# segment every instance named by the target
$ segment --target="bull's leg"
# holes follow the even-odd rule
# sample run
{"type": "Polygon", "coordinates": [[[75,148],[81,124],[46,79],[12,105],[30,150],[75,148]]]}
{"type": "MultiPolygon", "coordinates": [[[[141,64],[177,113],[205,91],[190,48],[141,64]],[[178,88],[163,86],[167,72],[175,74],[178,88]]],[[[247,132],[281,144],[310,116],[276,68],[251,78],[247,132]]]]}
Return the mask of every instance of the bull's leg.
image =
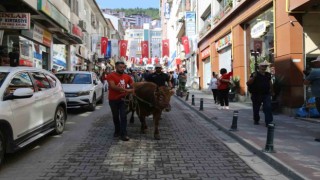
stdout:
{"type": "Polygon", "coordinates": [[[130,123],[133,124],[134,122],[134,114],[135,110],[132,110],[131,116],[130,119],[130,123]]]}
{"type": "Polygon", "coordinates": [[[142,134],[146,134],[146,123],[145,116],[139,116],[139,117],[141,124],[141,132],[142,134]]]}
{"type": "Polygon", "coordinates": [[[161,110],[157,110],[153,113],[154,129],[154,137],[156,140],[160,140],[159,127],[159,123],[162,111],[161,110]]]}

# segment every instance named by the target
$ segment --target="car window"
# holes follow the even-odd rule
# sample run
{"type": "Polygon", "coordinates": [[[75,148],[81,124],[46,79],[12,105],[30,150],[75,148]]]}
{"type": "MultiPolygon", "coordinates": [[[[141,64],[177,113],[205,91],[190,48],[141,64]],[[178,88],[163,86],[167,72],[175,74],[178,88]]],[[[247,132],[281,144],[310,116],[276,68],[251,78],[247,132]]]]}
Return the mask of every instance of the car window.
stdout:
{"type": "Polygon", "coordinates": [[[34,90],[32,82],[30,76],[29,77],[28,73],[19,73],[15,75],[14,76],[9,84],[9,85],[6,90],[4,95],[6,96],[13,93],[16,89],[23,88],[30,88],[34,90]]]}
{"type": "Polygon", "coordinates": [[[48,80],[43,73],[37,72],[32,72],[31,74],[35,81],[34,80],[35,84],[35,85],[39,91],[43,91],[44,90],[49,89],[51,88],[50,84],[48,80]]]}
{"type": "Polygon", "coordinates": [[[6,78],[8,74],[7,72],[0,72],[0,87],[1,87],[6,78]]]}
{"type": "Polygon", "coordinates": [[[90,74],[71,73],[70,74],[64,73],[60,73],[62,74],[56,74],[56,77],[60,80],[62,84],[91,84],[92,81],[91,78],[90,74]]]}
{"type": "Polygon", "coordinates": [[[56,87],[56,79],[51,76],[52,75],[45,74],[45,75],[49,82],[51,87],[56,87]]]}

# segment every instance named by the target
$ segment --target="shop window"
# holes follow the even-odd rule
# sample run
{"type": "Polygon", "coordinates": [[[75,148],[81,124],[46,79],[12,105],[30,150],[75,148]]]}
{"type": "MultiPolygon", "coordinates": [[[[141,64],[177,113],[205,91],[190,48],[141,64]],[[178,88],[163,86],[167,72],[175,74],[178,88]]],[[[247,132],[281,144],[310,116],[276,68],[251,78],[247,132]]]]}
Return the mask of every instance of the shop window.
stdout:
{"type": "Polygon", "coordinates": [[[270,9],[261,14],[252,20],[248,23],[249,25],[247,29],[247,32],[249,40],[248,42],[250,43],[247,52],[250,58],[249,65],[250,63],[250,68],[251,72],[255,72],[255,60],[258,63],[263,61],[266,60],[271,63],[275,62],[274,61],[274,42],[273,21],[273,10],[271,7],[270,9]]]}

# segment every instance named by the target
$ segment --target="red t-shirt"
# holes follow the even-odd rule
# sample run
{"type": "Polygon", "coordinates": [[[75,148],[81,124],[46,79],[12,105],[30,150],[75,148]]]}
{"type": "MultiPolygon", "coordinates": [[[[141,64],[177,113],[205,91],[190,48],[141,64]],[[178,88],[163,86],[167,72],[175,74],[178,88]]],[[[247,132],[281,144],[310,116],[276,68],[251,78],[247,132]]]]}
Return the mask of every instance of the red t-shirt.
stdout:
{"type": "Polygon", "coordinates": [[[225,82],[221,81],[222,79],[229,80],[230,80],[231,76],[233,76],[233,72],[228,72],[230,73],[226,73],[222,75],[221,75],[218,86],[218,90],[221,90],[229,88],[229,82],[225,82]]]}
{"type": "MultiPolygon", "coordinates": [[[[131,85],[133,82],[132,78],[129,75],[125,74],[119,74],[115,72],[113,72],[107,76],[107,79],[108,83],[110,84],[109,82],[112,81],[114,82],[116,86],[124,88],[127,88],[128,83],[129,84],[131,85]]],[[[110,88],[108,90],[109,94],[108,95],[109,100],[119,100],[125,96],[127,95],[127,93],[113,90],[114,89],[110,88]]]]}

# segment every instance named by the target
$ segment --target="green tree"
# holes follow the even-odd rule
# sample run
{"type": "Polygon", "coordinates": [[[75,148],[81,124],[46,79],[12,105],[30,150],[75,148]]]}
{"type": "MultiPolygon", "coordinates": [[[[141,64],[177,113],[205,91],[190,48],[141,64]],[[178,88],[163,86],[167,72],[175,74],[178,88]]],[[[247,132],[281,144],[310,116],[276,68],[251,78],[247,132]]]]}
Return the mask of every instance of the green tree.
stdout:
{"type": "Polygon", "coordinates": [[[115,11],[124,12],[125,12],[126,16],[129,16],[135,14],[141,14],[150,16],[152,19],[152,20],[156,19],[160,19],[159,14],[159,9],[155,8],[149,8],[145,9],[137,7],[138,8],[132,8],[126,9],[122,8],[114,9],[115,11]]]}

